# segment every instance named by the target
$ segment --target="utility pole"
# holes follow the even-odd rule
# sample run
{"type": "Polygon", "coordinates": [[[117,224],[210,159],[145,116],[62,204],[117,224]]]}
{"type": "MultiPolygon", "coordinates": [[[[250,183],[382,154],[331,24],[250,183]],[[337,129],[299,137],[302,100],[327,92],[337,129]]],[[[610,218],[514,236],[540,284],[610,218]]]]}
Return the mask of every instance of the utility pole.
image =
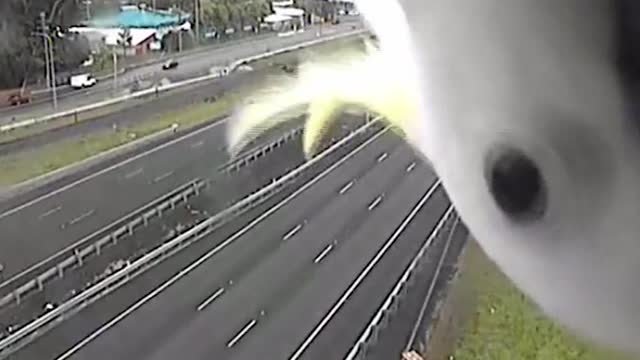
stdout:
{"type": "Polygon", "coordinates": [[[200,0],[194,0],[195,2],[195,26],[196,40],[196,44],[199,44],[200,40],[200,0]]]}
{"type": "Polygon", "coordinates": [[[45,58],[46,80],[47,85],[47,89],[50,89],[51,82],[51,78],[49,60],[49,53],[48,42],[46,37],[48,34],[48,30],[46,24],[46,17],[45,12],[41,12],[40,15],[41,30],[44,34],[43,39],[45,58]]]}
{"type": "Polygon", "coordinates": [[[117,93],[118,80],[117,77],[118,73],[117,54],[115,50],[115,45],[113,48],[112,46],[113,66],[113,82],[114,94],[117,93]]]}
{"type": "Polygon", "coordinates": [[[86,15],[86,19],[88,22],[91,18],[91,12],[90,7],[92,3],[91,0],[84,0],[83,3],[85,6],[86,15]]]}
{"type": "Polygon", "coordinates": [[[181,20],[182,22],[181,14],[182,16],[182,11],[179,7],[178,9],[179,14],[178,35],[178,52],[181,53],[182,51],[182,34],[183,30],[182,29],[182,25],[181,20]]]}
{"type": "Polygon", "coordinates": [[[46,38],[47,41],[48,39],[49,45],[49,50],[50,52],[49,59],[50,57],[51,75],[52,81],[53,99],[53,103],[54,109],[57,109],[57,89],[56,78],[54,56],[54,47],[53,42],[51,38],[48,34],[45,34],[46,38]]]}

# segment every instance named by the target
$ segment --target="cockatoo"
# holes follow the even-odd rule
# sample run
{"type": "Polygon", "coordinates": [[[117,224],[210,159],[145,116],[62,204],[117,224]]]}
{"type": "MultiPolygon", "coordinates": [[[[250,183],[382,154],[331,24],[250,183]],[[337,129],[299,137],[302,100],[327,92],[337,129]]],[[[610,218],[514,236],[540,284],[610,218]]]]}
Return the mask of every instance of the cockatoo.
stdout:
{"type": "MultiPolygon", "coordinates": [[[[331,64],[318,64],[302,71],[295,87],[277,101],[265,99],[266,104],[284,109],[296,104],[308,104],[309,123],[304,136],[304,151],[309,154],[341,107],[351,103],[380,114],[403,134],[406,140],[432,164],[463,221],[490,259],[551,318],[597,343],[640,354],[640,115],[637,110],[640,73],[640,1],[629,0],[356,0],[357,6],[379,41],[379,48],[369,47],[364,56],[331,64]]],[[[278,111],[253,111],[246,107],[229,129],[230,144],[239,145],[245,137],[283,120],[270,116],[278,111]]]]}

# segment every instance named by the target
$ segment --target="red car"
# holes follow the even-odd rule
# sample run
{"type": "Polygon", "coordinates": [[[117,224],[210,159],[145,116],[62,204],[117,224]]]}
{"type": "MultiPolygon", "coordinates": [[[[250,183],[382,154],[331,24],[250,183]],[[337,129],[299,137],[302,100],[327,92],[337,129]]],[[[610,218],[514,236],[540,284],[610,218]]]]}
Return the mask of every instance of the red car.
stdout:
{"type": "Polygon", "coordinates": [[[8,101],[11,106],[16,106],[29,103],[31,102],[31,98],[30,94],[20,93],[13,93],[15,94],[11,94],[8,98],[8,101]]]}

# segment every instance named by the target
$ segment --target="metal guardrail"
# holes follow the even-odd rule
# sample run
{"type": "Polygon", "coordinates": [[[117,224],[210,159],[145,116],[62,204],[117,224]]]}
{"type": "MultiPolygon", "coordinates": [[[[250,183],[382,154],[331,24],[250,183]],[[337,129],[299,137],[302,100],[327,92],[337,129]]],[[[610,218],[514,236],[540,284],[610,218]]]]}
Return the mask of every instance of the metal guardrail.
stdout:
{"type": "MultiPolygon", "coordinates": [[[[72,250],[66,249],[55,255],[44,260],[0,285],[0,291],[16,283],[48,264],[54,264],[58,258],[57,263],[45,272],[26,282],[3,297],[0,297],[0,309],[15,301],[19,305],[23,297],[35,290],[42,290],[45,283],[63,276],[66,269],[81,264],[85,255],[93,253],[92,247],[95,247],[95,253],[99,255],[101,247],[106,243],[109,236],[114,244],[122,236],[131,234],[140,224],[140,218],[142,218],[142,224],[146,226],[149,220],[155,216],[162,216],[162,212],[168,207],[172,209],[177,205],[180,199],[184,202],[192,196],[198,195],[199,191],[209,185],[209,180],[195,179],[158,198],[102,229],[97,233],[72,245],[76,249],[72,250]],[[77,250],[94,238],[100,238],[82,250],[77,250]],[[117,229],[108,234],[108,228],[117,228],[117,229]],[[72,263],[71,258],[77,259],[72,263]],[[64,253],[68,254],[65,260],[64,253]],[[99,237],[100,233],[106,235],[99,237]],[[126,222],[124,225],[117,226],[126,222]]],[[[240,159],[225,165],[218,170],[224,172],[231,172],[252,163],[303,132],[303,128],[300,127],[286,133],[277,139],[250,152],[240,159]]]]}
{"type": "MultiPolygon", "coordinates": [[[[58,255],[48,259],[38,267],[43,267],[47,263],[52,264],[49,268],[19,286],[0,299],[0,308],[15,302],[20,305],[22,298],[36,291],[41,291],[46,283],[64,276],[66,270],[82,265],[86,258],[93,254],[100,255],[101,249],[110,243],[115,244],[122,238],[132,234],[134,230],[141,226],[146,226],[152,218],[161,216],[164,211],[175,208],[179,203],[186,202],[190,197],[198,195],[200,191],[208,185],[207,181],[196,179],[168,193],[126,216],[130,220],[121,220],[112,226],[116,229],[111,231],[106,230],[101,233],[105,234],[87,245],[92,238],[88,238],[80,244],[74,244],[72,249],[64,250],[58,255]]],[[[4,283],[3,287],[9,286],[13,283],[19,282],[24,276],[19,276],[4,283]]],[[[27,270],[27,274],[35,271],[27,270]]]]}
{"type": "MultiPolygon", "coordinates": [[[[228,221],[262,203],[281,190],[287,185],[298,178],[308,169],[355,137],[366,132],[373,126],[379,123],[378,118],[369,122],[334,144],[316,156],[274,182],[244,198],[232,206],[222,211],[153,250],[132,263],[56,308],[23,327],[4,339],[0,341],[0,357],[26,339],[37,335],[38,330],[47,328],[64,319],[65,314],[72,313],[85,306],[97,297],[109,292],[154,264],[199,239],[228,221]]],[[[385,127],[381,133],[389,128],[385,127]]]]}
{"type": "Polygon", "coordinates": [[[74,115],[79,113],[93,110],[125,101],[172,90],[173,89],[221,77],[234,70],[239,66],[246,63],[273,56],[307,47],[342,38],[358,35],[367,32],[362,29],[327,37],[306,42],[267,52],[259,55],[241,59],[234,61],[220,73],[211,74],[161,86],[158,86],[136,92],[132,94],[122,96],[104,101],[49,115],[39,118],[34,118],[0,126],[0,133],[51,121],[56,119],[74,115]]]}
{"type": "MultiPolygon", "coordinates": [[[[444,255],[458,222],[458,218],[452,205],[450,205],[445,213],[441,218],[432,232],[407,268],[363,332],[345,358],[345,360],[361,360],[366,357],[368,349],[377,343],[379,332],[386,327],[388,318],[397,310],[399,302],[404,298],[407,289],[410,285],[412,280],[418,272],[428,250],[441,234],[447,223],[452,223],[453,225],[446,240],[444,255]]],[[[438,279],[439,272],[443,262],[444,256],[441,256],[441,260],[438,264],[427,296],[431,297],[435,283],[438,279]]],[[[413,334],[413,339],[415,339],[415,334],[413,334]]]]}
{"type": "Polygon", "coordinates": [[[242,168],[247,166],[262,157],[266,155],[275,149],[283,145],[303,133],[304,129],[303,127],[298,127],[286,133],[274,141],[267,144],[256,149],[250,150],[225,164],[221,165],[218,169],[219,172],[228,173],[236,172],[242,168]]]}

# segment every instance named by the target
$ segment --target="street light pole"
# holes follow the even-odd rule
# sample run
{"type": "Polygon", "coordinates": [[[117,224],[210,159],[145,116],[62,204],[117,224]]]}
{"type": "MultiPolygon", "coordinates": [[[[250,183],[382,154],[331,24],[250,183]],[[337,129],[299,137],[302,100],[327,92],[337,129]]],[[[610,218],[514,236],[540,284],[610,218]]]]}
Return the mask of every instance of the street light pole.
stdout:
{"type": "MultiPolygon", "coordinates": [[[[43,41],[45,60],[45,66],[47,89],[50,89],[51,82],[51,78],[49,60],[49,54],[48,43],[47,39],[43,35],[43,41]]],[[[43,33],[47,35],[47,30],[45,17],[45,13],[41,11],[40,16],[41,28],[43,33]]]]}
{"type": "Polygon", "coordinates": [[[200,1],[198,0],[194,0],[195,2],[195,27],[196,39],[196,43],[199,44],[200,40],[200,1]]]}
{"type": "Polygon", "coordinates": [[[54,52],[53,48],[54,50],[53,42],[50,36],[46,34],[45,34],[47,41],[48,39],[49,45],[49,50],[50,52],[49,59],[50,57],[51,75],[52,81],[53,99],[53,103],[54,109],[57,109],[57,88],[55,71],[54,52]]]}
{"type": "Polygon", "coordinates": [[[118,73],[117,66],[118,68],[117,59],[117,55],[115,49],[115,47],[112,47],[113,65],[113,81],[114,95],[117,91],[117,86],[118,86],[117,82],[118,80],[117,77],[118,73]]]}
{"type": "Polygon", "coordinates": [[[91,12],[90,7],[92,3],[91,0],[84,0],[83,3],[85,6],[86,15],[86,19],[88,22],[91,18],[91,12]]]}

